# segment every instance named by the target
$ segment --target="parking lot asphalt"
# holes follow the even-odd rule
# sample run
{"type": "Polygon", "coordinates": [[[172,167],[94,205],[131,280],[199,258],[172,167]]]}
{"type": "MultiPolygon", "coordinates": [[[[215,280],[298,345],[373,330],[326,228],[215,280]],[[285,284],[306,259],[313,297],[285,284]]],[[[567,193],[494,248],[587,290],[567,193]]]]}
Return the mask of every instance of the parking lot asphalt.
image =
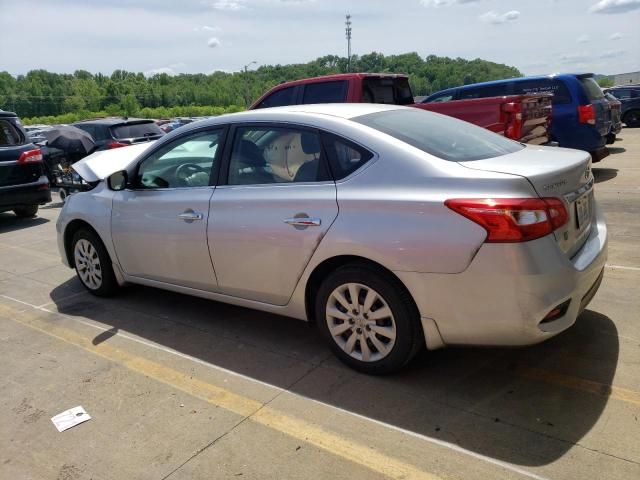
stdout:
{"type": "Polygon", "coordinates": [[[145,287],[129,286],[113,299],[98,299],[85,292],[72,271],[59,263],[54,225],[62,203],[46,205],[35,219],[21,220],[6,212],[0,218],[0,479],[121,479],[314,478],[481,479],[485,478],[622,479],[640,478],[640,129],[623,129],[609,157],[594,166],[597,199],[605,212],[610,230],[609,259],[600,291],[572,328],[540,346],[514,349],[451,348],[422,354],[403,372],[387,377],[367,377],[342,366],[325,347],[317,331],[305,323],[273,315],[145,287]],[[49,418],[81,404],[93,419],[59,434],[49,418]]]}

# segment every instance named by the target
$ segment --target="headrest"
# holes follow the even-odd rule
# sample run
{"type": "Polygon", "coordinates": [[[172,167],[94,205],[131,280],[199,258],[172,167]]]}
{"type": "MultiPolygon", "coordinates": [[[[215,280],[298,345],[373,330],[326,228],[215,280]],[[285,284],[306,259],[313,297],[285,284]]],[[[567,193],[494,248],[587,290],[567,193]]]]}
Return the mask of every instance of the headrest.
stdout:
{"type": "Polygon", "coordinates": [[[240,156],[239,161],[248,166],[257,167],[262,167],[266,165],[266,162],[259,147],[250,140],[244,139],[240,141],[236,154],[239,158],[240,156]]]}
{"type": "Polygon", "coordinates": [[[302,149],[305,154],[319,154],[321,150],[319,138],[319,134],[303,132],[301,135],[301,145],[302,149]]]}

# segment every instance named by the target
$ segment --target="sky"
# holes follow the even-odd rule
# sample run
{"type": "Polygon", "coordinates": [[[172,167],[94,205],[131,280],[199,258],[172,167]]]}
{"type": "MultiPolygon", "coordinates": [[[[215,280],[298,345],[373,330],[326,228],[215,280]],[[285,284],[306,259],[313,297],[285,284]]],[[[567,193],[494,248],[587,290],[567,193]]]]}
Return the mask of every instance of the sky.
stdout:
{"type": "Polygon", "coordinates": [[[79,69],[109,74],[116,69],[147,73],[210,73],[214,71],[235,71],[267,64],[304,63],[327,54],[346,56],[344,14],[352,15],[352,52],[359,55],[376,51],[386,55],[416,51],[423,57],[429,55],[484,59],[517,67],[525,74],[568,72],[622,73],[640,70],[640,0],[49,0],[0,0],[0,69],[15,75],[38,69],[69,73],[79,69]]]}

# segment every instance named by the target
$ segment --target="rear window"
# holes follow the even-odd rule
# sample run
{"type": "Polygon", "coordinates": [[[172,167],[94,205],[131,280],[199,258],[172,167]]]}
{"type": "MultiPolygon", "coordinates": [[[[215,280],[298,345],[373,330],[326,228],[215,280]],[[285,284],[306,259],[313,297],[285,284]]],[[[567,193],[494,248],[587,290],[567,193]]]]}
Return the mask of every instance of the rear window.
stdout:
{"type": "Polygon", "coordinates": [[[303,100],[303,104],[334,103],[344,102],[346,97],[348,82],[346,81],[329,81],[331,82],[310,83],[305,86],[303,100]]]}
{"type": "Polygon", "coordinates": [[[538,80],[527,80],[515,82],[513,84],[513,94],[524,94],[547,93],[552,93],[553,95],[552,104],[567,104],[572,102],[571,95],[568,88],[562,81],[555,79],[540,79],[538,80]]]}
{"type": "Polygon", "coordinates": [[[579,80],[584,89],[585,93],[590,101],[595,100],[603,99],[603,94],[602,90],[595,80],[591,76],[586,78],[580,78],[579,80]]]}
{"type": "Polygon", "coordinates": [[[412,92],[407,78],[379,77],[366,77],[363,81],[363,103],[379,103],[386,104],[405,105],[414,103],[412,92]]]}
{"type": "Polygon", "coordinates": [[[387,134],[432,155],[445,160],[458,162],[478,160],[496,157],[515,152],[524,149],[523,145],[466,122],[452,118],[416,109],[401,109],[374,113],[353,118],[352,120],[387,134]]]}
{"type": "Polygon", "coordinates": [[[20,145],[24,142],[21,134],[17,128],[13,124],[7,120],[0,119],[0,146],[9,146],[20,145]]]}
{"type": "Polygon", "coordinates": [[[164,133],[154,122],[140,123],[117,125],[110,128],[114,137],[119,139],[147,137],[154,136],[160,136],[164,133]]]}
{"type": "Polygon", "coordinates": [[[276,107],[281,106],[292,105],[296,103],[296,96],[295,94],[296,90],[296,86],[284,88],[273,93],[266,97],[256,108],[261,108],[276,107]]]}

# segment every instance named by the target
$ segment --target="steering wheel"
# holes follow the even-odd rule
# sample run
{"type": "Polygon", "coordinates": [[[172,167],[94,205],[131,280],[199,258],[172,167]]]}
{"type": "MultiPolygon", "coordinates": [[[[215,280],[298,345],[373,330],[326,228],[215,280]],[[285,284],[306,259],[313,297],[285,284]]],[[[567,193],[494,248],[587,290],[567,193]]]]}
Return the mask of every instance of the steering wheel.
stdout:
{"type": "Polygon", "coordinates": [[[190,163],[180,165],[176,170],[175,173],[176,178],[182,182],[186,182],[189,177],[197,173],[208,173],[203,168],[196,164],[190,163]]]}

